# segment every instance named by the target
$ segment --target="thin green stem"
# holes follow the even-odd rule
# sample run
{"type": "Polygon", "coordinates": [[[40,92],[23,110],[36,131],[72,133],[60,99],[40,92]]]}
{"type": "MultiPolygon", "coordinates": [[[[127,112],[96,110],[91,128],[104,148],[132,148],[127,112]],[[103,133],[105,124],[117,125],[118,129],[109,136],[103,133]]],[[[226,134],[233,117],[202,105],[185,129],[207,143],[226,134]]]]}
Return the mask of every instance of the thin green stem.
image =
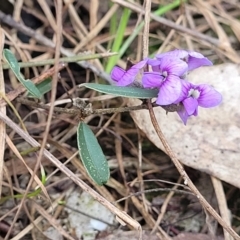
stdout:
{"type": "MultiPolygon", "coordinates": [[[[110,22],[110,27],[109,32],[111,37],[115,35],[117,30],[117,14],[115,14],[111,17],[110,22]]],[[[107,49],[111,49],[112,44],[114,40],[114,39],[111,38],[108,42],[107,49]]],[[[111,1],[110,3],[110,7],[112,7],[113,3],[111,1]]]]}
{"type": "MultiPolygon", "coordinates": [[[[22,199],[24,194],[16,194],[12,196],[6,196],[1,198],[0,200],[0,204],[2,204],[6,201],[13,198],[16,199],[22,199]]],[[[34,191],[27,194],[26,197],[29,198],[37,196],[41,193],[41,188],[38,188],[38,189],[34,191]]]]}
{"type": "MultiPolygon", "coordinates": [[[[122,43],[124,35],[127,25],[131,12],[129,9],[125,8],[123,11],[123,12],[119,25],[116,35],[111,51],[119,51],[119,49],[122,43]]],[[[107,73],[109,73],[118,60],[119,58],[116,56],[109,58],[108,62],[105,69],[107,73]]]]}
{"type": "MultiPolygon", "coordinates": [[[[94,54],[82,54],[69,57],[60,58],[59,61],[60,62],[68,63],[71,62],[77,62],[94,59],[108,57],[109,57],[119,54],[116,52],[108,52],[110,53],[94,54]]],[[[18,63],[20,67],[20,68],[33,67],[49,65],[53,65],[55,63],[55,59],[47,59],[47,60],[35,62],[20,62],[18,63]]],[[[3,69],[9,69],[9,65],[6,63],[2,63],[3,69]]]]}

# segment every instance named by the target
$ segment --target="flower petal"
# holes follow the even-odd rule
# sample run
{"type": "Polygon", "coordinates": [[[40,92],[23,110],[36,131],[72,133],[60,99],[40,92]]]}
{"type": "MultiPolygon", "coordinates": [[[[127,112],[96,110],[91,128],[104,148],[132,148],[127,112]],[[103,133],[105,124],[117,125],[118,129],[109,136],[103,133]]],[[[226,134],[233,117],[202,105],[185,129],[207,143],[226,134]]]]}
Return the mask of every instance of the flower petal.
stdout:
{"type": "Polygon", "coordinates": [[[165,56],[167,57],[163,57],[160,64],[160,68],[162,72],[166,71],[168,74],[169,75],[173,75],[180,76],[184,75],[187,71],[188,70],[188,66],[187,63],[179,59],[176,59],[171,57],[165,56]]]}
{"type": "Polygon", "coordinates": [[[212,87],[209,85],[205,84],[202,84],[197,86],[200,92],[200,97],[199,95],[198,102],[199,106],[206,108],[214,107],[218,105],[222,102],[222,95],[212,87]]]}
{"type": "Polygon", "coordinates": [[[155,88],[155,87],[157,88],[161,87],[162,83],[164,78],[159,74],[161,73],[153,72],[146,72],[143,74],[142,83],[144,88],[155,88]]]}
{"type": "Polygon", "coordinates": [[[131,76],[131,78],[135,79],[135,78],[139,72],[140,70],[141,69],[145,66],[148,60],[149,59],[144,59],[146,60],[143,60],[132,66],[131,68],[127,70],[127,75],[128,77],[131,76]]]}
{"type": "Polygon", "coordinates": [[[188,56],[188,52],[185,50],[175,49],[175,50],[168,52],[160,54],[158,54],[157,53],[156,58],[160,59],[166,56],[173,58],[184,59],[188,56]]]}
{"type": "Polygon", "coordinates": [[[147,63],[147,64],[151,66],[155,66],[160,65],[161,61],[160,61],[156,59],[149,59],[147,63]]]}
{"type": "Polygon", "coordinates": [[[134,65],[128,70],[126,71],[118,67],[114,67],[111,73],[111,76],[113,80],[117,82],[117,86],[127,86],[134,82],[135,79],[140,70],[145,66],[148,60],[147,58],[143,60],[134,65]]]}
{"type": "Polygon", "coordinates": [[[134,82],[136,76],[138,72],[136,74],[134,71],[134,73],[127,71],[126,71],[122,78],[117,82],[117,86],[127,86],[134,82]]]}
{"type": "Polygon", "coordinates": [[[158,95],[156,102],[159,105],[168,105],[174,103],[179,97],[181,93],[182,85],[181,86],[181,81],[178,76],[171,75],[163,82],[158,95]]]}
{"type": "Polygon", "coordinates": [[[199,67],[204,66],[209,66],[213,65],[211,61],[207,58],[205,57],[201,54],[197,52],[191,51],[189,52],[188,65],[188,70],[190,71],[199,67]]]}
{"type": "Polygon", "coordinates": [[[189,116],[186,111],[183,105],[180,109],[180,110],[177,111],[178,114],[181,119],[186,126],[187,121],[189,117],[189,116]]]}
{"type": "Polygon", "coordinates": [[[196,110],[198,107],[198,103],[197,99],[190,97],[186,98],[184,101],[183,99],[183,104],[186,111],[189,116],[192,115],[193,115],[193,114],[196,110]]]}
{"type": "Polygon", "coordinates": [[[133,69],[138,69],[139,70],[143,68],[147,63],[150,59],[149,58],[145,58],[145,59],[141,61],[136,64],[135,64],[128,70],[133,69]]]}
{"type": "Polygon", "coordinates": [[[198,109],[197,107],[195,111],[192,115],[197,116],[198,114],[198,109]]]}
{"type": "Polygon", "coordinates": [[[118,82],[123,76],[126,72],[126,71],[119,67],[115,66],[112,70],[110,74],[111,78],[115,81],[118,82]]]}
{"type": "Polygon", "coordinates": [[[160,69],[160,65],[161,61],[154,59],[149,59],[148,62],[148,66],[149,64],[152,68],[152,70],[157,72],[162,71],[160,69]]]}
{"type": "Polygon", "coordinates": [[[173,103],[177,104],[181,102],[188,97],[189,90],[191,89],[192,85],[191,83],[185,80],[183,80],[181,79],[182,88],[179,98],[173,103]]]}

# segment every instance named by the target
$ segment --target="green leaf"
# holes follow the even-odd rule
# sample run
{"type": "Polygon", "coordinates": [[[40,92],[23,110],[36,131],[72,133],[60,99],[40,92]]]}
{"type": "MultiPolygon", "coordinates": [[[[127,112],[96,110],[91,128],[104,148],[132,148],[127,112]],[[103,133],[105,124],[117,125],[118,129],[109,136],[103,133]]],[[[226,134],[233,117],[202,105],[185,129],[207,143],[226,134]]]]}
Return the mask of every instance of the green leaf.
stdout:
{"type": "Polygon", "coordinates": [[[27,79],[26,81],[20,71],[20,67],[18,62],[13,53],[8,49],[4,49],[3,51],[3,55],[10,67],[13,72],[17,78],[31,94],[35,97],[40,99],[42,96],[42,95],[37,88],[34,83],[31,80],[27,79]]]}
{"type": "Polygon", "coordinates": [[[155,89],[146,89],[134,87],[124,87],[108,85],[92,83],[83,83],[85,84],[80,84],[79,87],[84,86],[87,88],[92,89],[96,91],[101,92],[106,94],[110,94],[118,96],[133,98],[146,99],[157,97],[159,90],[155,89]]]}
{"type": "Polygon", "coordinates": [[[3,52],[3,54],[10,67],[14,73],[14,74],[19,75],[20,71],[20,68],[17,60],[12,52],[8,49],[4,49],[3,52]]]}
{"type": "Polygon", "coordinates": [[[28,79],[29,80],[24,80],[22,83],[24,86],[32,96],[38,98],[39,100],[42,96],[42,95],[39,91],[38,89],[32,81],[28,79]]]}
{"type": "MultiPolygon", "coordinates": [[[[42,95],[43,95],[51,90],[52,86],[52,79],[50,78],[45,79],[43,82],[42,82],[36,85],[37,88],[42,95]]],[[[29,97],[33,97],[33,96],[29,91],[28,95],[29,97]]]]}
{"type": "Polygon", "coordinates": [[[98,184],[98,185],[102,185],[106,183],[108,180],[110,176],[110,172],[109,170],[108,163],[104,154],[103,153],[98,141],[88,125],[83,122],[80,122],[78,126],[77,133],[77,139],[78,147],[81,159],[87,172],[94,182],[98,184]]]}

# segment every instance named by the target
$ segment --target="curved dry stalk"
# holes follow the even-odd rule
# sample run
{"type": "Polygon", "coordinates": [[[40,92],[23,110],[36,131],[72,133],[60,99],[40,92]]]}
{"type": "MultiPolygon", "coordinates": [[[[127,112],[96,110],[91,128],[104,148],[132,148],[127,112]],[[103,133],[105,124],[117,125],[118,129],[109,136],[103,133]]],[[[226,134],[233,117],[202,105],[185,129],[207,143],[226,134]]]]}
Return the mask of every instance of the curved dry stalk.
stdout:
{"type": "MultiPolygon", "coordinates": [[[[6,131],[6,127],[4,123],[5,122],[0,121],[0,197],[1,199],[2,185],[3,174],[4,158],[5,141],[6,131]]],[[[5,95],[5,86],[3,73],[1,64],[0,67],[0,97],[1,99],[1,95],[5,95]]],[[[3,32],[1,28],[0,29],[0,62],[1,60],[2,52],[4,45],[4,41],[5,37],[3,32]]],[[[0,112],[4,114],[6,114],[6,106],[0,106],[0,112]]]]}
{"type": "Polygon", "coordinates": [[[149,25],[150,21],[151,5],[151,0],[145,0],[145,5],[144,10],[145,8],[144,24],[143,39],[143,49],[142,56],[143,54],[143,59],[147,57],[148,57],[149,53],[148,44],[149,46],[149,25]]]}
{"type": "Polygon", "coordinates": [[[203,208],[213,216],[218,222],[234,239],[239,240],[240,240],[240,236],[229,226],[205,199],[195,186],[187,174],[182,165],[172,150],[165,137],[158,123],[153,110],[152,104],[149,100],[148,102],[149,112],[152,124],[167,153],[173,162],[175,166],[184,180],[185,185],[188,185],[191,190],[196,196],[199,200],[203,208]]]}
{"type": "MultiPolygon", "coordinates": [[[[224,221],[230,225],[231,223],[230,217],[230,213],[227,204],[227,202],[223,187],[222,182],[222,181],[213,176],[211,176],[211,180],[215,191],[215,193],[217,200],[219,208],[219,210],[224,221]]],[[[226,230],[224,230],[224,236],[226,240],[232,240],[232,238],[226,230]]]]}

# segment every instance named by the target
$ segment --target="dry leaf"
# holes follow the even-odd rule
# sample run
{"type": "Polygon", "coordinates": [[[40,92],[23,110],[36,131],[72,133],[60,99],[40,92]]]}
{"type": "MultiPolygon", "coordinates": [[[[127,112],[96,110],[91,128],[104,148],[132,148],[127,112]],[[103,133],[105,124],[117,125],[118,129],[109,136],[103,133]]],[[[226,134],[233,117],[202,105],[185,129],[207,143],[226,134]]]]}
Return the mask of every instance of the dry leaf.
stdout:
{"type": "MultiPolygon", "coordinates": [[[[240,188],[240,176],[239,172],[240,166],[240,79],[240,72],[239,65],[233,64],[224,64],[218,66],[204,67],[197,69],[189,74],[188,79],[193,83],[207,83],[215,87],[215,89],[222,93],[223,97],[223,102],[220,106],[210,109],[199,108],[199,117],[191,117],[188,121],[187,126],[184,125],[176,113],[166,113],[160,106],[154,109],[156,116],[159,121],[160,126],[164,133],[172,148],[182,163],[191,167],[210,174],[235,186],[240,188]]],[[[156,146],[164,151],[163,147],[153,127],[147,110],[131,112],[131,115],[138,126],[156,146]]],[[[133,99],[129,99],[129,105],[139,105],[139,100],[133,99]]]]}

